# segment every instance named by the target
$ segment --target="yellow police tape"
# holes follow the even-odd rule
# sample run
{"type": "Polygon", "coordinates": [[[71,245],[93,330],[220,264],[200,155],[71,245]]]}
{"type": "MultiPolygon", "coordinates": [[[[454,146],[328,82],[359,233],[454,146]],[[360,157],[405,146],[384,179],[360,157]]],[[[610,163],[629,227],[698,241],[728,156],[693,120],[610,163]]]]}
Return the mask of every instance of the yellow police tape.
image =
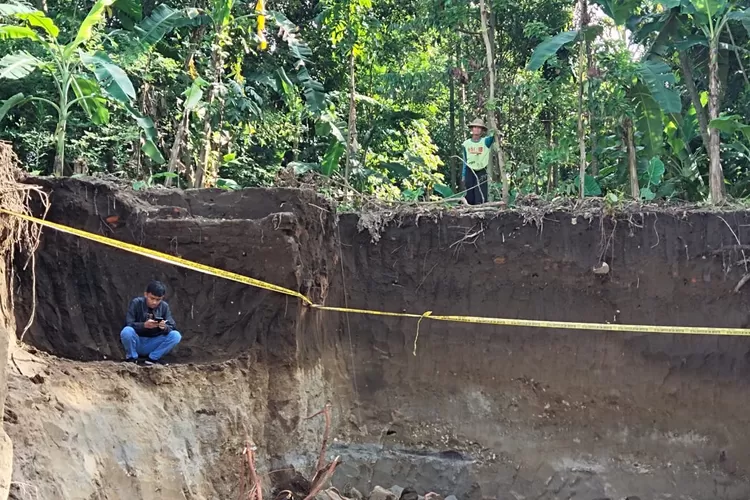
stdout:
{"type": "Polygon", "coordinates": [[[281,293],[299,298],[308,305],[312,305],[311,301],[299,292],[234,273],[184,259],[160,252],[99,235],[60,224],[22,214],[17,213],[0,208],[0,212],[54,229],[61,232],[73,235],[136,254],[210,275],[281,293]]]}
{"type": "MultiPolygon", "coordinates": [[[[308,298],[302,294],[293,290],[235,273],[191,261],[160,252],[60,224],[0,208],[0,212],[56,230],[156,260],[217,277],[234,281],[298,298],[306,305],[315,309],[336,312],[418,319],[418,327],[423,319],[442,321],[505,326],[619,332],[702,335],[733,336],[750,336],[750,329],[676,326],[642,325],[602,323],[593,323],[535,320],[469,316],[433,315],[430,310],[422,314],[329,306],[315,304],[308,298]]],[[[415,340],[415,351],[419,332],[418,328],[415,340]]]]}

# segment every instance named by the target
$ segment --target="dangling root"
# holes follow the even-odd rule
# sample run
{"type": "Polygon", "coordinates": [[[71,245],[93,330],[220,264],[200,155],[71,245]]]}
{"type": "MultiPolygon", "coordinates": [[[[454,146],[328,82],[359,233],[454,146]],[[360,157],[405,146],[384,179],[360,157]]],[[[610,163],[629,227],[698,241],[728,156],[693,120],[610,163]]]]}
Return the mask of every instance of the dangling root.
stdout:
{"type": "MultiPolygon", "coordinates": [[[[8,215],[0,215],[0,255],[6,259],[11,278],[11,287],[14,278],[13,265],[15,254],[14,246],[27,257],[24,268],[31,264],[32,270],[32,308],[29,320],[21,335],[20,340],[32,324],[35,315],[36,299],[35,253],[40,243],[41,227],[29,222],[8,215]]],[[[17,181],[22,172],[18,166],[18,160],[10,143],[0,141],[0,208],[21,214],[32,215],[30,206],[37,196],[46,217],[49,203],[47,194],[38,186],[23,184],[17,181]]],[[[12,308],[13,294],[10,295],[12,308]]]]}

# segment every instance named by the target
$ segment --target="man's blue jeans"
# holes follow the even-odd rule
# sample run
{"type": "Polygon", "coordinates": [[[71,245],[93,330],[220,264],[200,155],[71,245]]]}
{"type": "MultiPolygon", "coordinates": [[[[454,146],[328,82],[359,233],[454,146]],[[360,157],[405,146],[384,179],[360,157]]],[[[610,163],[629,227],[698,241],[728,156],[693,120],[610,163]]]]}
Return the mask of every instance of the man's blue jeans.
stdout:
{"type": "Polygon", "coordinates": [[[128,359],[134,359],[140,356],[148,356],[152,361],[156,361],[169,352],[181,341],[181,335],[178,331],[174,330],[165,335],[160,335],[156,337],[140,337],[133,328],[128,326],[121,331],[121,341],[128,359]]]}

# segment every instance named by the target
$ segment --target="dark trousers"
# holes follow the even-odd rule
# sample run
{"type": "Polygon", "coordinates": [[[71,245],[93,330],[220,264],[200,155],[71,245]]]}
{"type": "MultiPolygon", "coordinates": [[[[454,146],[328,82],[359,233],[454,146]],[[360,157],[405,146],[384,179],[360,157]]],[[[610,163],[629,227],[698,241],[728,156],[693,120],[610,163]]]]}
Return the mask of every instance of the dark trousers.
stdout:
{"type": "Polygon", "coordinates": [[[486,169],[475,171],[467,167],[465,170],[466,198],[467,202],[471,205],[477,205],[488,201],[488,191],[487,174],[486,169]]]}

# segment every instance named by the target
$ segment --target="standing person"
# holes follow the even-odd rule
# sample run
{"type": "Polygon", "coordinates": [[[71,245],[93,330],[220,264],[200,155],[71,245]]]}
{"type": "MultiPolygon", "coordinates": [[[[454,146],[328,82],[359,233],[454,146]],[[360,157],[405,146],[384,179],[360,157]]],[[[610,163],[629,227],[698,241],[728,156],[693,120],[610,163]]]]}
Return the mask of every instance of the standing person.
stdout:
{"type": "Polygon", "coordinates": [[[177,330],[168,303],[163,300],[166,293],[166,286],[158,281],[153,281],[148,284],[143,296],[134,298],[130,303],[126,316],[126,325],[121,332],[121,341],[125,351],[125,361],[149,366],[157,363],[161,364],[160,359],[174,348],[181,341],[181,335],[177,330]],[[143,359],[138,357],[143,355],[143,359]]]}
{"type": "Polygon", "coordinates": [[[471,135],[462,145],[463,149],[463,176],[465,181],[467,202],[471,205],[477,205],[488,201],[488,192],[487,169],[491,160],[491,147],[494,140],[493,136],[485,136],[488,130],[482,119],[478,118],[468,125],[471,135]]]}

